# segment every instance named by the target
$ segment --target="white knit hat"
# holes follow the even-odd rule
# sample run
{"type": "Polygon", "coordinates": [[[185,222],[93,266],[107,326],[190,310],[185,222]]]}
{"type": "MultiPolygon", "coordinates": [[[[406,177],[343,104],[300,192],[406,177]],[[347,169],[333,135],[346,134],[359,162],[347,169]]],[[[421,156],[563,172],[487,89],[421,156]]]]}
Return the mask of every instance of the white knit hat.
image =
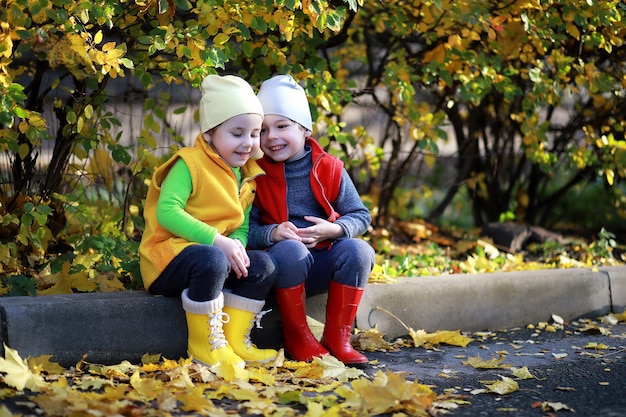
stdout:
{"type": "Polygon", "coordinates": [[[232,75],[221,76],[217,75],[208,75],[203,81],[200,88],[202,96],[199,104],[200,126],[203,133],[233,117],[241,114],[252,113],[264,116],[263,108],[260,102],[249,83],[240,77],[232,75]]]}
{"type": "Polygon", "coordinates": [[[272,114],[282,116],[292,120],[298,123],[310,131],[312,131],[312,118],[306,94],[303,88],[289,75],[277,75],[263,82],[257,95],[263,107],[264,113],[267,115],[272,114]]]}

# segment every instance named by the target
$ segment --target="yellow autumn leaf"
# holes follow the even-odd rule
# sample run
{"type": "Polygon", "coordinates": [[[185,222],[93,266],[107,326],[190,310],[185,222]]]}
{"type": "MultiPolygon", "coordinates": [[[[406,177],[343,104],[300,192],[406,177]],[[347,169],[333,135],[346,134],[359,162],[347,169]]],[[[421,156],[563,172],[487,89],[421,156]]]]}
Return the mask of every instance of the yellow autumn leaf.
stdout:
{"type": "Polygon", "coordinates": [[[359,395],[353,390],[349,387],[345,385],[341,385],[333,392],[336,394],[344,398],[344,404],[348,407],[358,407],[361,403],[361,399],[359,395]]]}
{"type": "Polygon", "coordinates": [[[378,331],[376,327],[366,330],[358,330],[355,336],[351,340],[354,346],[364,351],[372,352],[378,350],[384,350],[389,349],[393,346],[384,339],[384,334],[378,331]]]}
{"type": "Polygon", "coordinates": [[[514,376],[518,379],[531,379],[535,378],[529,371],[527,367],[528,366],[525,366],[521,368],[514,368],[516,367],[511,368],[511,371],[513,375],[514,376]]]}
{"type": "Polygon", "coordinates": [[[140,371],[136,369],[130,379],[130,384],[135,390],[139,395],[142,400],[146,400],[150,401],[156,399],[163,389],[164,385],[162,381],[156,378],[141,378],[140,371]]]}
{"type": "Polygon", "coordinates": [[[224,411],[215,406],[212,401],[204,396],[204,390],[200,387],[193,387],[190,389],[176,394],[176,398],[181,404],[180,409],[186,412],[202,412],[203,415],[219,416],[223,416],[225,415],[224,411]]]}
{"type": "Polygon", "coordinates": [[[248,367],[249,373],[249,377],[250,381],[256,381],[261,383],[267,386],[271,386],[275,384],[276,380],[274,375],[270,374],[267,368],[261,367],[256,368],[248,367]]]}
{"type": "Polygon", "coordinates": [[[437,157],[432,154],[427,154],[425,155],[424,156],[424,160],[428,167],[431,168],[434,166],[437,161],[437,157]]]}
{"type": "Polygon", "coordinates": [[[228,396],[232,399],[238,401],[245,401],[254,400],[260,397],[259,396],[254,386],[250,384],[237,381],[234,381],[236,386],[229,387],[228,392],[228,396]]]}
{"type": "Polygon", "coordinates": [[[566,30],[571,36],[577,40],[581,39],[580,38],[580,32],[577,26],[572,23],[567,23],[566,26],[566,30]]]}
{"type": "Polygon", "coordinates": [[[610,169],[606,169],[605,171],[605,175],[608,185],[611,186],[614,184],[614,179],[615,175],[614,170],[610,169]]]}
{"type": "Polygon", "coordinates": [[[611,333],[612,332],[608,329],[604,327],[602,327],[592,323],[588,323],[580,328],[579,331],[584,333],[595,334],[610,335],[611,333]]]}
{"type": "Polygon", "coordinates": [[[606,350],[610,349],[610,347],[602,343],[593,342],[589,342],[585,347],[584,345],[584,349],[591,349],[602,350],[606,350]]]}
{"type": "MultiPolygon", "coordinates": [[[[269,398],[256,398],[253,400],[244,402],[241,407],[246,410],[246,415],[258,415],[263,416],[268,415],[274,415],[277,409],[277,405],[273,399],[269,398]]],[[[229,417],[229,414],[221,410],[224,414],[224,417],[229,417]]],[[[212,417],[215,414],[211,414],[212,417]]]]}
{"type": "Polygon", "coordinates": [[[345,364],[333,356],[329,355],[323,355],[325,356],[313,358],[313,364],[323,368],[322,377],[336,379],[340,381],[344,381],[350,379],[354,379],[365,375],[363,371],[359,369],[345,366],[345,364]]]}
{"type": "Polygon", "coordinates": [[[468,365],[473,367],[477,369],[497,369],[508,368],[512,366],[510,365],[501,363],[506,359],[502,356],[495,358],[493,357],[486,360],[482,359],[479,354],[474,357],[468,358],[468,360],[461,363],[464,365],[468,365]]]}
{"type": "Polygon", "coordinates": [[[377,263],[376,263],[369,277],[368,282],[373,283],[393,283],[396,279],[389,276],[383,267],[377,263]]]}
{"type": "Polygon", "coordinates": [[[96,275],[93,279],[97,286],[100,292],[120,292],[125,291],[125,286],[114,273],[108,272],[110,273],[105,273],[96,275]]]}
{"type": "Polygon", "coordinates": [[[103,39],[103,32],[100,30],[98,30],[94,36],[94,38],[93,43],[97,45],[101,43],[103,39]]]}
{"type": "MultiPolygon", "coordinates": [[[[166,373],[170,380],[170,385],[174,387],[187,389],[194,387],[194,384],[191,377],[189,372],[192,367],[191,362],[191,358],[181,359],[178,365],[169,369],[166,373]]],[[[202,365],[192,364],[202,368],[207,368],[202,365]]]]}
{"type": "Polygon", "coordinates": [[[51,362],[50,359],[53,355],[42,355],[34,358],[32,357],[26,357],[26,362],[30,370],[37,374],[44,372],[49,375],[58,375],[62,374],[65,369],[56,362],[51,362]]]}
{"type": "Polygon", "coordinates": [[[223,33],[218,33],[214,38],[213,40],[214,44],[221,45],[225,44],[229,39],[230,38],[227,34],[223,33]]]}
{"type": "Polygon", "coordinates": [[[541,403],[541,407],[543,411],[547,411],[549,412],[553,411],[555,412],[563,410],[575,412],[573,411],[575,410],[566,405],[562,403],[558,402],[551,402],[545,401],[541,403]]]}
{"type": "Polygon", "coordinates": [[[282,15],[279,21],[279,26],[281,29],[281,33],[283,33],[287,42],[291,42],[295,28],[295,20],[293,12],[289,11],[282,15]]]}
{"type": "Polygon", "coordinates": [[[428,333],[423,330],[416,330],[410,329],[409,334],[413,340],[415,347],[422,347],[429,348],[443,344],[464,347],[468,345],[473,339],[462,335],[459,330],[453,331],[437,331],[433,333],[428,333]]]}
{"type": "Polygon", "coordinates": [[[107,379],[90,377],[86,377],[75,383],[76,388],[83,391],[96,390],[102,390],[106,386],[113,386],[113,382],[107,379]]]}
{"type": "Polygon", "coordinates": [[[111,153],[103,148],[96,148],[89,159],[89,163],[87,167],[87,173],[103,180],[108,191],[112,191],[114,176],[113,171],[114,167],[114,163],[111,157],[111,153]]]}
{"type": "Polygon", "coordinates": [[[0,358],[0,373],[4,374],[3,379],[4,383],[15,388],[20,391],[26,389],[37,392],[46,385],[46,383],[41,375],[35,373],[30,370],[26,362],[21,358],[16,350],[10,348],[4,343],[5,358],[0,358]]]}
{"type": "Polygon", "coordinates": [[[626,309],[624,312],[620,313],[615,313],[613,314],[618,321],[622,322],[626,322],[626,309]]]}
{"type": "Polygon", "coordinates": [[[95,374],[101,375],[108,378],[124,378],[130,373],[135,371],[138,367],[137,365],[133,365],[128,361],[122,361],[121,363],[113,365],[101,366],[94,365],[90,367],[90,373],[95,374]]]}
{"type": "Polygon", "coordinates": [[[485,384],[486,387],[492,392],[502,395],[509,394],[518,390],[519,390],[519,384],[513,379],[508,377],[502,376],[502,380],[496,382],[492,384],[485,384]]]}
{"type": "Polygon", "coordinates": [[[72,274],[69,271],[71,266],[69,262],[65,262],[62,266],[62,270],[54,274],[49,275],[42,278],[46,283],[53,285],[50,288],[38,291],[38,295],[69,294],[73,293],[73,289],[83,292],[88,292],[96,290],[96,284],[90,281],[88,275],[88,271],[82,271],[72,274]]]}
{"type": "Polygon", "coordinates": [[[222,363],[210,367],[211,371],[223,379],[230,382],[237,380],[248,381],[249,379],[249,374],[248,370],[239,367],[229,363],[222,363]]]}

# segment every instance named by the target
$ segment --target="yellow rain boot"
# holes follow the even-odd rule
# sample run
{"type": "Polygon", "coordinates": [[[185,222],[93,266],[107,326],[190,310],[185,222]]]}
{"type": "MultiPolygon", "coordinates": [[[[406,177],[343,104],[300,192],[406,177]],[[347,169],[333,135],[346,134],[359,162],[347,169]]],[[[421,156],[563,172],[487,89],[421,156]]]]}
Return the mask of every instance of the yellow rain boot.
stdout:
{"type": "Polygon", "coordinates": [[[250,335],[252,328],[255,324],[261,329],[260,321],[265,312],[261,312],[265,302],[262,300],[255,300],[236,295],[228,291],[224,291],[224,312],[228,314],[230,318],[229,322],[224,324],[224,333],[227,340],[234,352],[247,362],[264,362],[274,360],[277,355],[277,351],[272,349],[259,349],[251,342],[250,335]]]}
{"type": "Polygon", "coordinates": [[[182,304],[186,314],[188,333],[188,353],[195,362],[208,366],[230,363],[235,366],[244,367],[245,363],[230,347],[224,335],[223,324],[228,321],[228,315],[222,312],[224,298],[222,292],[215,300],[200,302],[189,299],[187,288],[181,293],[182,304]]]}

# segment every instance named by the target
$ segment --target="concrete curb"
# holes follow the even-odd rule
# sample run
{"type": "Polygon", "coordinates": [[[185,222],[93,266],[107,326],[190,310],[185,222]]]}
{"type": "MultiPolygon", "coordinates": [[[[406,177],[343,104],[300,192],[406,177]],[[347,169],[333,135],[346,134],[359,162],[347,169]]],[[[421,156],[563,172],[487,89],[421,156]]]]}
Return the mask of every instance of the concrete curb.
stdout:
{"type": "MultiPolygon", "coordinates": [[[[51,360],[67,367],[74,365],[87,353],[86,360],[93,363],[114,364],[126,360],[137,363],[144,353],[162,353],[165,357],[175,359],[186,355],[187,333],[185,315],[179,298],[153,297],[143,290],[113,293],[93,293],[28,297],[0,297],[1,332],[3,344],[18,351],[22,358],[51,354],[51,360]]],[[[4,345],[1,353],[4,357],[4,345]]]]}
{"type": "MultiPolygon", "coordinates": [[[[472,331],[508,328],[549,320],[553,313],[568,321],[580,317],[595,317],[613,312],[622,312],[626,307],[626,266],[592,269],[566,269],[409,278],[403,278],[392,284],[371,284],[367,286],[357,314],[356,327],[363,330],[375,327],[391,339],[408,333],[399,321],[416,330],[457,330],[472,331]]],[[[154,297],[142,290],[117,293],[95,293],[32,297],[0,297],[0,332],[3,344],[17,351],[23,358],[51,354],[51,359],[65,366],[75,365],[86,353],[88,362],[112,364],[127,360],[137,363],[144,353],[161,353],[165,358],[176,359],[186,356],[187,329],[184,312],[179,298],[154,297]]],[[[261,347],[273,346],[280,328],[276,306],[269,299],[267,307],[275,310],[263,320],[264,329],[253,333],[253,340],[261,347]]],[[[320,321],[324,322],[326,295],[310,297],[307,302],[307,314],[320,321]]]]}
{"type": "Polygon", "coordinates": [[[460,329],[466,331],[497,330],[550,320],[552,314],[557,314],[566,321],[585,316],[592,317],[623,311],[626,300],[626,268],[618,267],[609,270],[605,268],[595,271],[591,269],[569,269],[511,272],[416,278],[405,278],[392,285],[370,285],[362,300],[357,315],[356,326],[361,329],[367,329],[375,326],[391,338],[408,334],[407,330],[398,320],[415,330],[422,329],[427,331],[460,329]]]}

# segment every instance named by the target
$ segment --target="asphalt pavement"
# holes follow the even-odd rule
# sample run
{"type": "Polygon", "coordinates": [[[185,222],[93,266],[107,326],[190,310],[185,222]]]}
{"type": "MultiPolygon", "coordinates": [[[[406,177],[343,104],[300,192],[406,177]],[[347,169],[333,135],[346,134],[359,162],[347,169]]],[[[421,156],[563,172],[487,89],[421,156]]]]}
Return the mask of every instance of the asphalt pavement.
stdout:
{"type": "Polygon", "coordinates": [[[626,323],[622,322],[615,325],[602,324],[599,320],[576,320],[552,331],[541,329],[538,322],[534,328],[522,327],[493,332],[480,332],[468,334],[475,339],[465,347],[442,345],[430,350],[419,348],[402,348],[396,351],[367,353],[368,358],[375,363],[367,368],[366,372],[372,376],[380,369],[403,373],[408,378],[430,386],[438,395],[446,392],[461,396],[468,402],[449,412],[452,417],[501,416],[530,417],[548,416],[607,417],[621,417],[626,415],[626,323]],[[510,393],[498,394],[489,389],[489,385],[508,377],[516,382],[519,388],[510,393]],[[478,357],[486,363],[498,363],[499,368],[481,369],[465,364],[478,357]],[[532,377],[520,380],[512,371],[525,368],[532,377]]]}

